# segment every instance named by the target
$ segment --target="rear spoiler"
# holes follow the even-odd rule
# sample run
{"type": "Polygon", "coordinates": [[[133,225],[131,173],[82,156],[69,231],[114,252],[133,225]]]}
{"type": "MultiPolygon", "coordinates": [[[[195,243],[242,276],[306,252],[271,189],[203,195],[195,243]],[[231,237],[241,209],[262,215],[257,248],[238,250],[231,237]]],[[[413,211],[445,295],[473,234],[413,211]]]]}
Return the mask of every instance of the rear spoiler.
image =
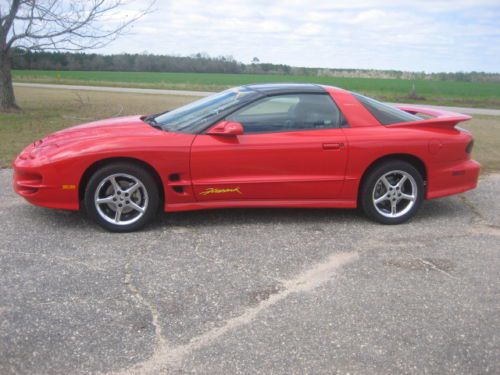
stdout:
{"type": "Polygon", "coordinates": [[[431,118],[410,122],[399,123],[387,126],[416,126],[435,127],[449,129],[453,129],[458,123],[470,120],[471,116],[439,109],[410,105],[396,105],[397,108],[404,111],[415,115],[418,114],[422,114],[427,116],[431,116],[431,118]]]}

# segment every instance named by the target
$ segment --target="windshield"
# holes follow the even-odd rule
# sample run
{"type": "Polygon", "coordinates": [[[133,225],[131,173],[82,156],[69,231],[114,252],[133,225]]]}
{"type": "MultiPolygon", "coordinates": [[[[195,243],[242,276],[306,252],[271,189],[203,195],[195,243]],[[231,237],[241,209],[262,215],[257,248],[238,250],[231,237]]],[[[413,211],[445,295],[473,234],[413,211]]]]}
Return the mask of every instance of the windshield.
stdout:
{"type": "Polygon", "coordinates": [[[257,92],[244,87],[238,87],[215,94],[171,111],[157,116],[153,118],[155,123],[164,130],[174,132],[193,133],[201,130],[219,117],[237,108],[242,104],[258,96],[257,92]]]}

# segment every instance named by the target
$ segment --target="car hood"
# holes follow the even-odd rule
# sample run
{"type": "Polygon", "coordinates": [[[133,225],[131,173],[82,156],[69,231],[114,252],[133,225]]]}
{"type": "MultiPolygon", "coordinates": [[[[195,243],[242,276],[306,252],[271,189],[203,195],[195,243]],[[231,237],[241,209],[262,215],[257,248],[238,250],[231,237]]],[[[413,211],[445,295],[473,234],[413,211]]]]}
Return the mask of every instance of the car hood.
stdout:
{"type": "Polygon", "coordinates": [[[77,141],[100,138],[104,138],[127,137],[155,135],[162,131],[151,126],[142,121],[143,116],[136,115],[136,116],[121,117],[97,121],[68,128],[51,134],[41,140],[35,141],[34,146],[45,146],[49,144],[56,144],[59,146],[77,141]]]}

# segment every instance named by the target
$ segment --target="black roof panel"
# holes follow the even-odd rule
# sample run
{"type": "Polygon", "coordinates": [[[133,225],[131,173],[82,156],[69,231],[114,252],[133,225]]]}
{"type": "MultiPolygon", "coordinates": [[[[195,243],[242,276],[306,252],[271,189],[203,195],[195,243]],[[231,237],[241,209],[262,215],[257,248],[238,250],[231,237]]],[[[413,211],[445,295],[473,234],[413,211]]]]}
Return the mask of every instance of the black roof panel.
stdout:
{"type": "Polygon", "coordinates": [[[293,93],[325,93],[325,90],[321,86],[313,84],[299,83],[266,83],[264,84],[253,84],[245,85],[244,87],[254,90],[266,95],[272,94],[293,93]]]}

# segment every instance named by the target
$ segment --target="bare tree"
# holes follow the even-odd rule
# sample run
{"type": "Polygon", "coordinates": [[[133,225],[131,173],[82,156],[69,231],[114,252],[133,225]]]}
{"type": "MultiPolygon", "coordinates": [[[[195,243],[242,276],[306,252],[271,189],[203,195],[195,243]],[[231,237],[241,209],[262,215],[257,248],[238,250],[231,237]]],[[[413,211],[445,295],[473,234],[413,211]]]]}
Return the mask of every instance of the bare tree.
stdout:
{"type": "Polygon", "coordinates": [[[0,0],[0,111],[18,109],[14,95],[11,71],[13,51],[47,51],[54,50],[77,51],[100,48],[110,43],[125,32],[128,27],[151,9],[154,0],[151,0],[142,10],[126,12],[126,5],[125,0],[0,0]]]}

